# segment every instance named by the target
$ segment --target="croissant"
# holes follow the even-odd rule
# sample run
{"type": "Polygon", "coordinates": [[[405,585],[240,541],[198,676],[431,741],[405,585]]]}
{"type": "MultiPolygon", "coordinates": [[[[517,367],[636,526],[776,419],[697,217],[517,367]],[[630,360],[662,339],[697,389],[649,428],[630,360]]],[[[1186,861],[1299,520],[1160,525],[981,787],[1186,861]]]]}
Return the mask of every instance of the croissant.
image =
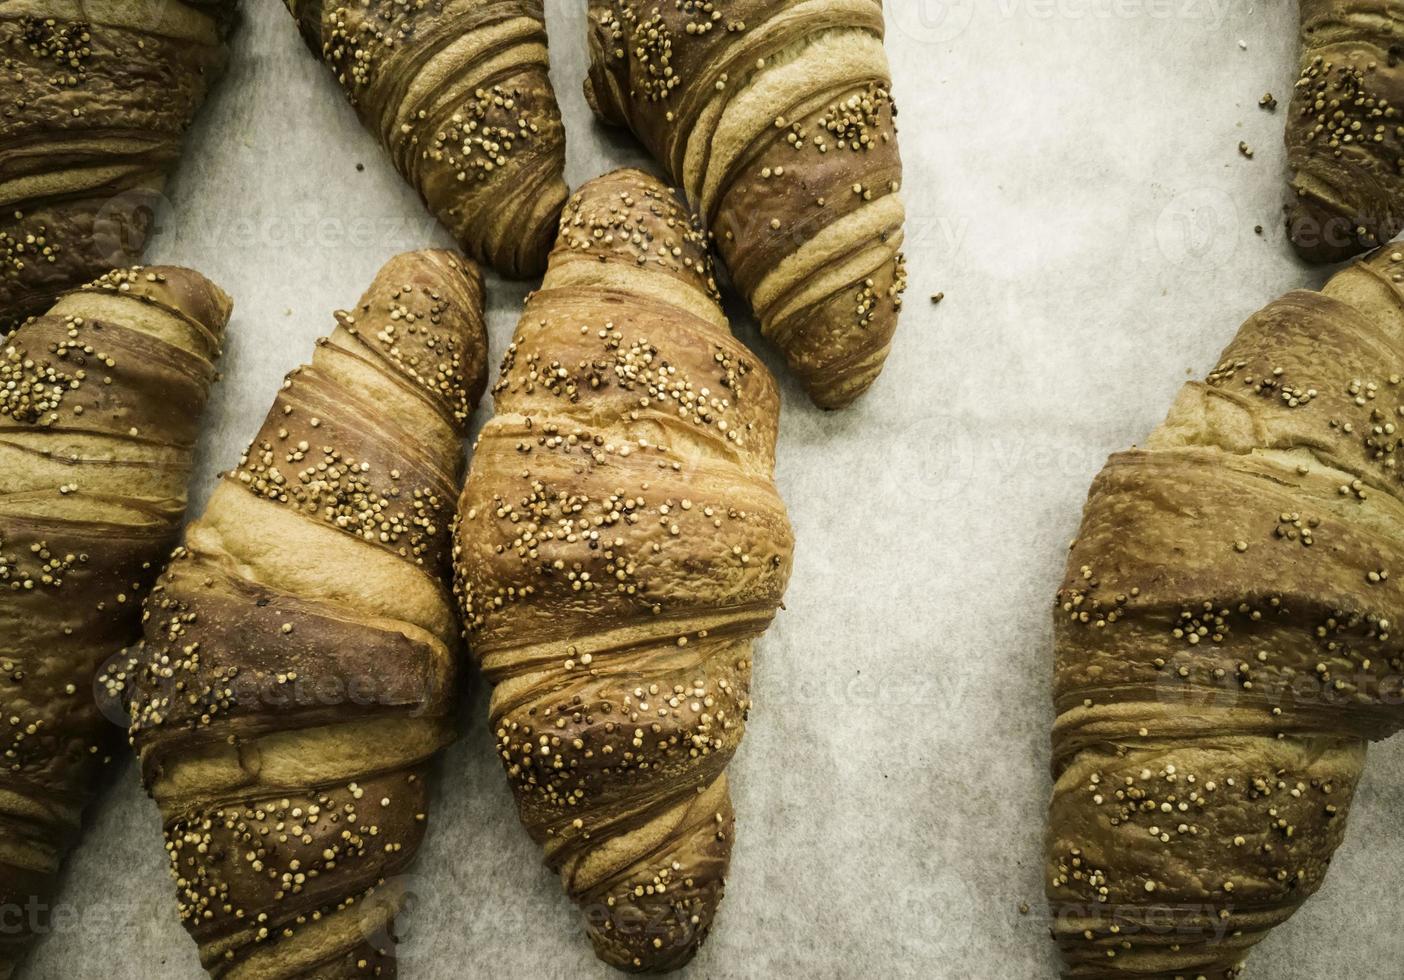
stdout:
{"type": "Polygon", "coordinates": [[[591,66],[585,95],[603,121],[629,127],[684,190],[714,238],[733,280],[751,304],[766,337],[776,345],[816,404],[829,410],[850,404],[877,379],[890,349],[906,284],[900,163],[888,66],[883,47],[884,20],[881,0],[741,0],[723,5],[693,0],[665,5],[643,0],[589,0],[591,66]]]}
{"type": "Polygon", "coordinates": [[[626,971],[659,971],[679,967],[692,957],[713,922],[729,863],[734,820],[725,770],[742,736],[750,703],[751,648],[778,610],[792,567],[792,533],[772,478],[779,406],[775,379],[730,334],[711,275],[705,237],[663,184],[639,171],[619,171],[588,183],[568,202],[542,290],[530,297],[494,389],[496,415],[481,433],[460,507],[455,551],[456,581],[471,649],[493,689],[489,719],[523,822],[581,911],[599,958],[626,971]]]}
{"type": "Polygon", "coordinates": [[[222,37],[232,15],[234,0],[130,0],[96,3],[85,0],[13,0],[0,6],[0,259],[0,333],[48,307],[59,294],[139,257],[150,229],[152,208],[180,152],[183,135],[224,63],[226,52],[222,37]]]}
{"type": "Polygon", "coordinates": [[[184,268],[138,268],[116,271],[62,297],[46,315],[32,319],[0,342],[0,714],[4,719],[4,765],[0,769],[0,906],[6,910],[5,928],[0,929],[0,977],[9,977],[36,934],[47,930],[59,865],[73,844],[116,728],[107,721],[93,696],[93,682],[103,661],[140,636],[140,600],[178,536],[198,423],[215,375],[214,365],[231,308],[228,296],[202,277],[184,268]]]}
{"type": "Polygon", "coordinates": [[[430,210],[472,257],[513,278],[535,278],[544,270],[558,216],[568,194],[564,179],[564,130],[548,73],[548,52],[541,0],[423,0],[413,4],[392,0],[285,0],[307,44],[334,72],[365,127],[380,139],[400,174],[416,188],[430,210]]]}
{"type": "Polygon", "coordinates": [[[1293,197],[1289,212],[1289,234],[1300,255],[1309,262],[1337,262],[1388,242],[1404,228],[1404,66],[1396,55],[1404,38],[1404,8],[1395,0],[1301,0],[1301,73],[1295,89],[1286,133],[1293,197]]]}
{"type": "Polygon", "coordinates": [[[253,443],[221,483],[146,603],[145,643],[120,679],[146,786],[160,805],[180,915],[212,977],[320,980],[395,975],[393,920],[405,897],[397,876],[416,854],[425,830],[431,759],[451,739],[457,631],[449,578],[450,535],[467,419],[485,384],[486,343],[477,269],[448,251],[400,255],[383,268],[353,314],[338,313],[338,327],[320,343],[311,364],[291,372],[253,443]]]}
{"type": "Polygon", "coordinates": [[[1235,977],[1248,951],[1317,891],[1343,835],[1369,743],[1404,728],[1404,653],[1395,625],[1404,614],[1404,499],[1398,465],[1404,397],[1404,251],[1383,251],[1335,276],[1321,292],[1293,291],[1248,320],[1205,382],[1188,384],[1145,447],[1115,455],[1094,483],[1057,601],[1053,794],[1047,843],[1048,892],[1069,978],[1235,977]]]}

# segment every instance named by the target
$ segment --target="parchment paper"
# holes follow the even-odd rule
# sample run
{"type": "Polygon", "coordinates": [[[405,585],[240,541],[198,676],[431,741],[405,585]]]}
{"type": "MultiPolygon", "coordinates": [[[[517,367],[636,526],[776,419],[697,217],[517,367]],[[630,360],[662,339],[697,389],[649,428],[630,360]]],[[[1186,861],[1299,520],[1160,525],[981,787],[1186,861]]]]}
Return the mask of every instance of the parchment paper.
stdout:
{"type": "MultiPolygon", "coordinates": [[[[1090,480],[1109,453],[1143,438],[1165,413],[1179,384],[1206,371],[1246,316],[1287,289],[1325,279],[1293,260],[1282,233],[1284,119],[1296,68],[1296,3],[1200,0],[889,0],[889,46],[901,112],[912,290],[902,332],[883,380],[855,409],[822,415],[786,381],[778,476],[800,543],[787,609],[758,648],[752,726],[732,770],[740,832],[727,897],[712,937],[685,977],[826,977],[1051,978],[1057,974],[1042,912],[1040,837],[1047,794],[1051,601],[1090,480]],[[1257,107],[1266,90],[1283,103],[1275,114],[1257,107]]],[[[249,0],[231,71],[192,135],[149,259],[196,266],[232,292],[237,302],[222,382],[212,402],[192,506],[198,508],[260,422],[280,381],[394,252],[448,242],[358,124],[327,71],[307,53],[280,2],[249,0]]],[[[403,924],[402,978],[603,978],[570,905],[520,828],[484,726],[484,694],[468,696],[463,739],[445,758],[428,840],[412,877],[419,902],[403,924]]],[[[194,946],[177,923],[157,815],[129,762],[119,766],[66,877],[62,923],[30,959],[24,975],[49,980],[166,980],[201,977],[194,946]]],[[[1404,956],[1399,880],[1404,874],[1404,744],[1375,749],[1346,844],[1321,895],[1256,953],[1250,977],[1398,979],[1404,956]]],[[[571,185],[618,165],[644,161],[627,138],[596,128],[580,93],[585,53],[582,0],[548,0],[555,79],[567,117],[571,185]]],[[[490,280],[493,362],[511,335],[526,287],[490,280]]],[[[756,345],[754,324],[736,309],[737,331],[756,345]]]]}

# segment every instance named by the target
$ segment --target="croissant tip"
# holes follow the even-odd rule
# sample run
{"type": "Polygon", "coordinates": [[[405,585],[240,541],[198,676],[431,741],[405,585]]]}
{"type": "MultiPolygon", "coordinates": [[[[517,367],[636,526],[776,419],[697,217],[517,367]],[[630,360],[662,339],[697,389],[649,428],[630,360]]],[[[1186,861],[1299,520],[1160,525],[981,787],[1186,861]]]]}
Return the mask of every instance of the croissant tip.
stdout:
{"type": "Polygon", "coordinates": [[[1343,262],[1370,250],[1379,244],[1369,226],[1347,216],[1337,209],[1311,196],[1301,195],[1288,209],[1287,226],[1289,239],[1295,252],[1302,261],[1314,265],[1325,265],[1343,262]]]}

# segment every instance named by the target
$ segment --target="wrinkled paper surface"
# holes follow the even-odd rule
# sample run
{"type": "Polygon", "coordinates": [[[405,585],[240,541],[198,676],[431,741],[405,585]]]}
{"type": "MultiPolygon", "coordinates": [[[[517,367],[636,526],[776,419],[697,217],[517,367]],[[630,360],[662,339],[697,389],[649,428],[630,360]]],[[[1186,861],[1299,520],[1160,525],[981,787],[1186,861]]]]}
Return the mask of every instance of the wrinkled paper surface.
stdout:
{"type": "MultiPolygon", "coordinates": [[[[751,731],[731,769],[739,829],[727,901],[688,978],[876,976],[1040,980],[1057,976],[1042,909],[1041,832],[1049,781],[1050,604],[1089,483],[1109,453],[1143,439],[1164,415],[1179,384],[1209,370],[1243,318],[1286,290],[1325,279],[1294,260],[1282,234],[1283,126],[1296,70],[1296,4],[1229,0],[889,0],[889,38],[906,161],[911,289],[903,329],[883,380],[855,409],[826,416],[786,380],[778,478],[794,521],[799,551],[786,609],[758,647],[751,731]],[[1283,104],[1274,114],[1257,106],[1266,90],[1283,104]]],[[[236,297],[224,373],[211,405],[191,506],[198,508],[257,428],[280,382],[395,252],[450,242],[395,174],[275,0],[251,0],[229,74],[193,133],[148,258],[200,268],[236,297]]],[[[485,696],[475,680],[460,742],[445,757],[428,840],[410,877],[418,902],[403,922],[402,979],[615,977],[595,961],[573,909],[519,825],[485,725],[485,696]]],[[[194,946],[177,923],[157,814],[129,760],[120,764],[66,876],[60,924],[29,960],[24,975],[45,980],[171,980],[201,976],[194,946]]],[[[1249,976],[1283,980],[1345,976],[1395,980],[1404,957],[1404,931],[1376,926],[1401,910],[1404,744],[1375,749],[1350,832],[1322,893],[1257,952],[1249,976]]],[[[626,136],[596,127],[580,93],[586,58],[583,0],[547,0],[555,81],[567,116],[570,184],[644,158],[626,136]]],[[[527,286],[489,280],[493,365],[510,338],[527,286]]],[[[759,347],[755,325],[733,304],[737,332],[759,347]]]]}

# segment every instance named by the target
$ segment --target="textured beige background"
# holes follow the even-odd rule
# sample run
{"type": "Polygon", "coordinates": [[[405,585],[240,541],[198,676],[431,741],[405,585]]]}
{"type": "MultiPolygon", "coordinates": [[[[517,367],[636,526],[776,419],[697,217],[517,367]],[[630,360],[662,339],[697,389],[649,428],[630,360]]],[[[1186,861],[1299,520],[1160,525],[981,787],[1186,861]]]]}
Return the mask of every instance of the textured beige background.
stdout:
{"type": "MultiPolygon", "coordinates": [[[[1292,260],[1280,230],[1283,116],[1256,107],[1266,89],[1286,102],[1295,71],[1295,4],[1286,0],[889,0],[890,48],[903,122],[912,292],[903,332],[883,381],[854,411],[822,416],[787,383],[778,475],[801,543],[787,608],[759,649],[752,730],[733,768],[740,832],[726,906],[690,977],[824,977],[1054,978],[1055,970],[1040,914],[1040,828],[1046,796],[1050,602],[1088,483],[1108,453],[1145,437],[1188,374],[1205,372],[1245,316],[1286,289],[1323,278],[1292,260]],[[1240,139],[1257,148],[1253,161],[1238,155],[1240,139]]],[[[151,258],[194,265],[230,289],[239,305],[199,469],[197,504],[257,426],[280,380],[392,253],[445,240],[355,121],[329,76],[306,54],[278,0],[251,0],[231,73],[193,137],[151,258]]],[[[484,730],[482,692],[474,692],[462,742],[449,754],[414,884],[422,900],[407,925],[404,977],[607,977],[582,938],[573,912],[520,829],[484,730]]],[[[56,980],[198,977],[194,947],[176,924],[156,812],[127,763],[95,817],[62,894],[68,921],[31,959],[26,976],[56,980]]],[[[1377,749],[1347,843],[1324,893],[1258,953],[1252,977],[1397,979],[1404,933],[1388,926],[1404,909],[1395,883],[1404,873],[1404,745],[1377,749]]],[[[548,0],[557,84],[567,113],[572,184],[639,157],[626,139],[596,130],[579,93],[584,67],[583,0],[548,0]]],[[[525,287],[490,283],[493,351],[510,338],[525,287]]]]}

